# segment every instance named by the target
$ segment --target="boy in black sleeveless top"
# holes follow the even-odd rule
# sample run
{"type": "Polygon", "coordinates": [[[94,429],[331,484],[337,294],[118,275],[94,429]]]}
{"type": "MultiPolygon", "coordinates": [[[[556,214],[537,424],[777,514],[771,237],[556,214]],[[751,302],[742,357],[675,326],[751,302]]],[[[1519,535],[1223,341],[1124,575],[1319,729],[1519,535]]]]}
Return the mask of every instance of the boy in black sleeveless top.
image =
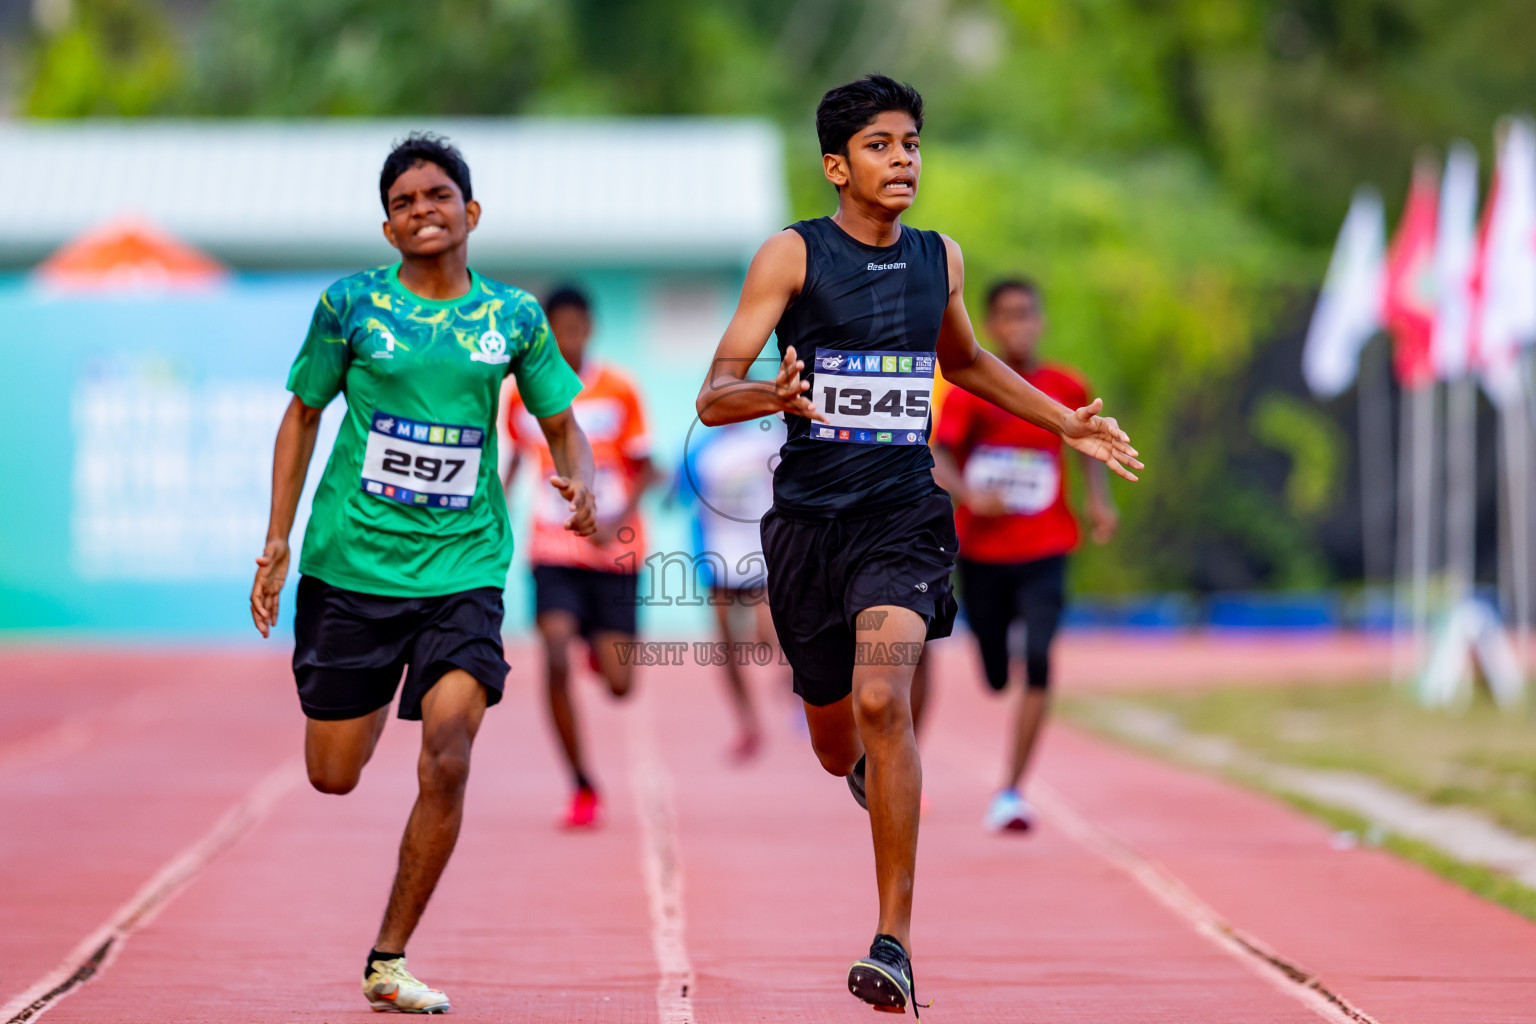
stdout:
{"type": "Polygon", "coordinates": [[[915,89],[875,74],[826,93],[816,113],[826,178],[839,190],[835,216],[797,223],[764,243],[751,263],[740,300],[696,403],[701,421],[712,426],[784,412],[789,432],[774,479],[774,506],[761,523],[771,611],[823,767],[842,777],[870,815],[881,909],[871,953],[850,967],[849,991],[880,1009],[916,1012],[910,961],[910,918],[921,784],[910,706],[911,673],[926,640],[949,635],[956,611],[949,581],[957,547],[950,497],[934,484],[927,435],[934,370],[940,366],[949,382],[1055,434],[1131,481],[1142,464],[1115,420],[1098,416],[1101,402],[1073,411],[1035,389],[977,343],[962,300],[963,262],[958,245],[941,234],[903,227],[899,219],[917,193],[922,102],[915,89]],[[777,335],[781,361],[776,381],[750,381],[746,375],[772,331],[777,335]]]}

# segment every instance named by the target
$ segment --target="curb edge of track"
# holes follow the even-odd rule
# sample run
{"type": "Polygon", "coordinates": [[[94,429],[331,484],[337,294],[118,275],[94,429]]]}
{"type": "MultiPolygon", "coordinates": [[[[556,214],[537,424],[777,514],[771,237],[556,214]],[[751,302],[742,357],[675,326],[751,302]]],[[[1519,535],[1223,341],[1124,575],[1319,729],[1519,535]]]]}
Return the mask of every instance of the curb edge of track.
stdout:
{"type": "Polygon", "coordinates": [[[209,864],[267,816],[279,800],[305,779],[302,762],[294,757],[267,774],[209,829],[159,869],[135,894],[71,951],[59,965],[0,1007],[0,1020],[7,1024],[25,1024],[37,1019],[68,995],[82,987],[107,969],[132,933],[152,921],[158,912],[175,899],[209,864]]]}
{"type": "Polygon", "coordinates": [[[1058,789],[1042,781],[1033,785],[1038,804],[1071,838],[1132,878],[1155,899],[1278,990],[1295,998],[1331,1024],[1380,1024],[1376,1020],[1323,983],[1320,978],[1227,921],[1174,874],[1078,811],[1058,789]]]}

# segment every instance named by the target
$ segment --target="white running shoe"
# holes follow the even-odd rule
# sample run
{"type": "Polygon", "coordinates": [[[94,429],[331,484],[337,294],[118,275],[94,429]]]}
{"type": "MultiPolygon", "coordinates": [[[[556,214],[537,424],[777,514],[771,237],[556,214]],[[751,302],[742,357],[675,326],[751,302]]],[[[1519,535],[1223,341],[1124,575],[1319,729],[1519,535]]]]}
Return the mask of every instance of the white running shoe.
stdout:
{"type": "Polygon", "coordinates": [[[1034,808],[1014,789],[1006,789],[998,792],[991,802],[985,818],[985,827],[991,832],[1018,831],[1027,831],[1032,827],[1035,815],[1034,808]]]}
{"type": "Polygon", "coordinates": [[[441,991],[429,988],[413,976],[406,968],[406,958],[402,956],[391,960],[374,960],[371,965],[373,969],[362,984],[363,992],[373,1010],[377,1012],[390,1012],[432,1014],[446,1013],[450,1008],[448,997],[441,991]]]}

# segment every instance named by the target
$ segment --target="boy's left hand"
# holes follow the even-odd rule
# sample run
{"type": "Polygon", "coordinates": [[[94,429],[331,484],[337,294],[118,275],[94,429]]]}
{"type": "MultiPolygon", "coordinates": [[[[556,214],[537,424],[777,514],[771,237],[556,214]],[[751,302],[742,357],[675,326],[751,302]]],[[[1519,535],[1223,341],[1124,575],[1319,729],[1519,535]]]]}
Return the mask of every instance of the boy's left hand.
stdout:
{"type": "Polygon", "coordinates": [[[1144,464],[1137,459],[1138,452],[1130,445],[1128,435],[1120,429],[1115,419],[1098,415],[1103,406],[1102,399],[1096,399],[1091,403],[1068,414],[1064,422],[1061,436],[1068,445],[1088,456],[1104,463],[1118,475],[1133,482],[1139,479],[1130,469],[1144,469],[1144,464]]]}

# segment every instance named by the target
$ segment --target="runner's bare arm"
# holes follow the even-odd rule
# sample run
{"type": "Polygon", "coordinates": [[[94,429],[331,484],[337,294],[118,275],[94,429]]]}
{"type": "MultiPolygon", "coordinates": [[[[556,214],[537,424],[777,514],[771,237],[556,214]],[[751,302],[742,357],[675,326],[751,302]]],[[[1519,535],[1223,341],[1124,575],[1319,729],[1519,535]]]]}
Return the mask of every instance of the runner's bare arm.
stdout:
{"type": "Polygon", "coordinates": [[[1097,399],[1081,409],[1072,410],[1039,391],[978,344],[963,299],[964,265],[960,247],[945,235],[950,275],[950,293],[937,342],[939,363],[946,380],[1016,416],[1061,436],[1067,445],[1103,463],[1119,475],[1134,482],[1137,478],[1131,470],[1144,468],[1124,431],[1113,418],[1098,416],[1103,400],[1097,399]]]}
{"type": "Polygon", "coordinates": [[[257,567],[250,599],[251,611],[256,628],[265,639],[278,621],[280,592],[284,582],[290,555],[288,541],[317,437],[322,411],[305,405],[297,396],[292,396],[277,433],[274,451],[272,498],[264,553],[256,559],[257,567]]]}
{"type": "Polygon", "coordinates": [[[557,473],[549,478],[549,483],[568,501],[571,514],[565,522],[564,527],[580,536],[590,536],[596,528],[595,505],[592,492],[593,458],[589,442],[577,422],[572,409],[568,408],[552,416],[537,419],[548,444],[557,473]]]}
{"type": "Polygon", "coordinates": [[[784,312],[799,293],[804,281],[806,254],[804,240],[797,232],[787,229],[764,242],[751,262],[736,310],[720,342],[696,401],[696,409],[703,424],[711,427],[753,419],[781,412],[827,421],[803,393],[811,386],[799,376],[804,367],[791,346],[784,356],[775,381],[748,381],[747,375],[784,312]]]}

